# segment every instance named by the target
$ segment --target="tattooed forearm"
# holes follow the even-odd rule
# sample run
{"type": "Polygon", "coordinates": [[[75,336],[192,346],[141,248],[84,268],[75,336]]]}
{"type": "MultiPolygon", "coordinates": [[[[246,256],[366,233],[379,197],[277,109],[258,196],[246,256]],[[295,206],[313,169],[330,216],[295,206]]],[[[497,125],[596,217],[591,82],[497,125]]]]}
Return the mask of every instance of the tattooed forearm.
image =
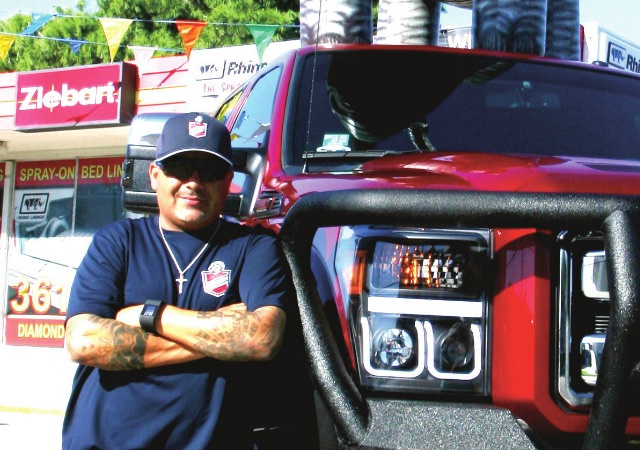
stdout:
{"type": "Polygon", "coordinates": [[[195,334],[197,341],[194,346],[198,351],[208,356],[225,360],[243,360],[252,359],[266,348],[270,348],[277,339],[278,327],[275,327],[264,318],[266,314],[259,311],[253,312],[240,312],[229,310],[209,311],[199,312],[197,318],[203,320],[203,325],[195,334]]]}
{"type": "Polygon", "coordinates": [[[72,360],[87,365],[109,370],[131,370],[144,368],[144,356],[149,335],[139,328],[130,326],[114,320],[102,318],[94,315],[85,315],[81,318],[73,318],[68,321],[66,332],[67,348],[72,360]]]}
{"type": "Polygon", "coordinates": [[[130,370],[144,368],[144,356],[148,339],[150,335],[140,328],[134,327],[115,321],[109,327],[112,332],[113,340],[112,353],[109,357],[109,361],[110,367],[114,370],[130,370]]]}

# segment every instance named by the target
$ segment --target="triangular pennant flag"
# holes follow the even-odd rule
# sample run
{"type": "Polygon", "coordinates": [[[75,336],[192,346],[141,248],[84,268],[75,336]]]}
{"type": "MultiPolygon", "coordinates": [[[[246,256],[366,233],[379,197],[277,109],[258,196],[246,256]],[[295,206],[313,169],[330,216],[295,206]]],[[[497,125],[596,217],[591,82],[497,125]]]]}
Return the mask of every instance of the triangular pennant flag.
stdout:
{"type": "Polygon", "coordinates": [[[32,14],[32,20],[31,24],[24,29],[21,34],[24,35],[32,35],[46,24],[50,20],[55,16],[51,14],[32,14]]]}
{"type": "Polygon", "coordinates": [[[182,38],[185,53],[188,59],[192,49],[197,41],[202,30],[206,23],[201,21],[180,20],[175,22],[179,32],[182,38]]]}
{"type": "Polygon", "coordinates": [[[11,46],[15,40],[15,36],[1,35],[0,33],[0,59],[5,60],[7,56],[11,46]]]}
{"type": "Polygon", "coordinates": [[[131,49],[134,55],[134,59],[137,64],[139,72],[143,74],[145,67],[150,60],[157,47],[135,46],[128,46],[129,49],[131,49]]]}
{"type": "Polygon", "coordinates": [[[260,63],[262,63],[262,58],[264,53],[266,49],[270,43],[273,36],[277,28],[277,25],[248,25],[249,30],[253,37],[257,50],[260,63]]]}
{"type": "Polygon", "coordinates": [[[112,63],[122,40],[132,21],[132,19],[111,19],[101,18],[99,19],[106,37],[109,48],[111,61],[112,63]]]}
{"type": "Polygon", "coordinates": [[[59,39],[62,41],[68,44],[70,47],[73,54],[77,54],[82,45],[86,43],[88,41],[83,41],[71,39],[65,39],[67,38],[63,39],[59,39]]]}

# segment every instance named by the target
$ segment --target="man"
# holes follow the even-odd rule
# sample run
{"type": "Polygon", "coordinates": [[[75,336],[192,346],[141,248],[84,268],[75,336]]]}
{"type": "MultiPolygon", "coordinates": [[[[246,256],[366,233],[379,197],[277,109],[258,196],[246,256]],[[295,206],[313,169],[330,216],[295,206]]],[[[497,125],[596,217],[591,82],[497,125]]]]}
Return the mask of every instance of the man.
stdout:
{"type": "Polygon", "coordinates": [[[66,325],[66,346],[72,360],[79,364],[63,426],[63,449],[250,449],[256,440],[251,430],[272,425],[263,421],[266,410],[274,418],[281,416],[283,406],[265,400],[284,383],[290,383],[291,395],[301,396],[297,416],[306,418],[294,426],[299,434],[309,423],[307,389],[296,392],[296,385],[305,386],[304,373],[298,370],[299,364],[286,365],[299,338],[295,328],[295,305],[289,275],[273,234],[226,221],[220,217],[233,175],[229,132],[220,122],[199,112],[177,115],[166,122],[156,148],[156,158],[149,168],[151,186],[158,196],[159,216],[113,222],[97,232],[79,268],[71,289],[66,325]]]}

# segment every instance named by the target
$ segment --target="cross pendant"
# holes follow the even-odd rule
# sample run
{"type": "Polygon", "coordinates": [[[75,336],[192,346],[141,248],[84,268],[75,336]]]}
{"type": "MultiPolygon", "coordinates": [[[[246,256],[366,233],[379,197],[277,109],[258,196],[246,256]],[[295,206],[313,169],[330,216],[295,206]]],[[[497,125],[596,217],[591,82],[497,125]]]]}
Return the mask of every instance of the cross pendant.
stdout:
{"type": "Polygon", "coordinates": [[[183,273],[180,273],[180,277],[175,280],[178,284],[178,293],[181,294],[183,285],[186,281],[188,281],[185,277],[184,279],[183,273]]]}

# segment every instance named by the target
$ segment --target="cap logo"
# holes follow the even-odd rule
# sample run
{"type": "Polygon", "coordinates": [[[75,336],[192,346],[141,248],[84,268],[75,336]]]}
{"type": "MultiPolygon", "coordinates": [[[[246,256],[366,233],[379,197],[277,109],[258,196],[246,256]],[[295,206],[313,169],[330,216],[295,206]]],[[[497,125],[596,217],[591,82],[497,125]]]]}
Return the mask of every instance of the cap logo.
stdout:
{"type": "Polygon", "coordinates": [[[207,131],[207,123],[204,122],[202,116],[197,116],[194,121],[190,121],[188,125],[189,128],[188,133],[191,137],[198,138],[206,137],[207,131]]]}
{"type": "Polygon", "coordinates": [[[209,266],[207,271],[203,271],[201,272],[203,288],[204,292],[216,297],[220,297],[225,294],[229,286],[231,270],[225,270],[225,264],[221,261],[214,261],[209,266]]]}

